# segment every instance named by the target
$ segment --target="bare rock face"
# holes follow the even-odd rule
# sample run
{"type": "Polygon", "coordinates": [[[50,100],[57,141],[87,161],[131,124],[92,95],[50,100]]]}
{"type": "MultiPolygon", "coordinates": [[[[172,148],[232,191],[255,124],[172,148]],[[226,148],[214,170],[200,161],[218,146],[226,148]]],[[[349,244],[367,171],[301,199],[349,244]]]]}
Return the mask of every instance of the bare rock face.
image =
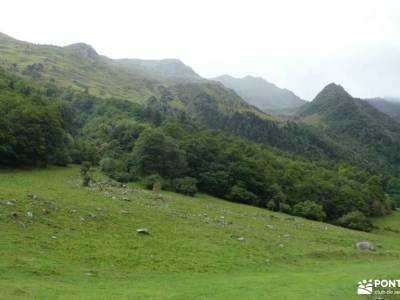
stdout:
{"type": "Polygon", "coordinates": [[[364,241],[360,241],[362,242],[357,242],[356,244],[356,248],[360,250],[365,250],[374,251],[375,249],[375,247],[373,243],[364,241]]]}

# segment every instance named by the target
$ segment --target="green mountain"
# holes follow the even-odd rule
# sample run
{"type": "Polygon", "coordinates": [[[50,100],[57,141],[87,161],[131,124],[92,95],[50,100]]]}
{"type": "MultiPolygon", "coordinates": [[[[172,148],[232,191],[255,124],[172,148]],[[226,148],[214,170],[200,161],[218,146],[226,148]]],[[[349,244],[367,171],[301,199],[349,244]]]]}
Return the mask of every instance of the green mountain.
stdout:
{"type": "Polygon", "coordinates": [[[240,96],[249,103],[269,113],[287,115],[293,114],[300,106],[306,103],[306,102],[287,89],[282,89],[260,77],[247,76],[242,78],[237,78],[227,75],[222,75],[213,79],[222,83],[225,87],[233,89],[240,96]]]}
{"type": "Polygon", "coordinates": [[[301,108],[297,115],[300,121],[319,129],[321,133],[336,143],[340,143],[346,150],[347,159],[369,168],[384,172],[389,170],[398,174],[400,170],[400,125],[387,115],[379,111],[375,107],[360,99],[355,99],[350,95],[340,86],[332,83],[325,87],[316,97],[311,103],[308,103],[301,108]]]}
{"type": "Polygon", "coordinates": [[[399,100],[390,98],[373,98],[371,99],[365,99],[369,104],[373,106],[380,111],[390,116],[398,121],[400,121],[400,104],[399,100]]]}

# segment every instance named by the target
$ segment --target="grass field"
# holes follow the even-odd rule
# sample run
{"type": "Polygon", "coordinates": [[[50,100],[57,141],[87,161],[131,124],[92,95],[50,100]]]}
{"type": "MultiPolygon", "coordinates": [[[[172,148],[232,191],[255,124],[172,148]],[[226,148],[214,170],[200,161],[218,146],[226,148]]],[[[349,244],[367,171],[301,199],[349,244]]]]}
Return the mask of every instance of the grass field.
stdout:
{"type": "Polygon", "coordinates": [[[227,202],[203,195],[192,198],[166,192],[159,195],[141,189],[134,185],[122,186],[107,183],[99,174],[95,174],[98,184],[90,188],[80,187],[79,167],[43,169],[42,170],[0,171],[0,299],[215,299],[375,299],[356,295],[356,285],[359,280],[373,278],[400,278],[400,233],[396,231],[400,224],[400,212],[376,221],[378,228],[374,233],[357,232],[322,223],[310,221],[253,207],[227,202]],[[362,239],[384,245],[375,252],[363,252],[355,249],[354,244],[362,239]],[[149,228],[150,235],[140,235],[135,232],[139,228],[149,228]]]}

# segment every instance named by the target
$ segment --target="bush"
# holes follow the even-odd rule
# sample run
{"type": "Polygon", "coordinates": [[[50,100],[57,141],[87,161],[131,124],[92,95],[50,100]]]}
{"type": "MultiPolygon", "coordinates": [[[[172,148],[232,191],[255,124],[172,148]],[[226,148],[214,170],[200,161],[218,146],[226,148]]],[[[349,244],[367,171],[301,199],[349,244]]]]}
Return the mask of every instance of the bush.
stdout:
{"type": "Polygon", "coordinates": [[[300,202],[293,206],[293,214],[304,217],[305,218],[314,220],[321,221],[325,219],[326,215],[321,205],[318,204],[312,201],[303,201],[305,202],[300,202]]]}
{"type": "Polygon", "coordinates": [[[151,174],[153,175],[149,175],[143,178],[142,181],[143,186],[147,189],[152,190],[155,184],[159,185],[161,190],[163,186],[165,182],[165,181],[160,175],[156,174],[151,174]]]}
{"type": "Polygon", "coordinates": [[[338,224],[344,227],[345,227],[357,230],[366,231],[368,232],[371,231],[373,227],[371,222],[362,212],[358,211],[354,211],[349,213],[348,213],[343,216],[338,220],[338,224]]]}
{"type": "Polygon", "coordinates": [[[177,192],[185,195],[194,196],[197,192],[197,181],[195,178],[191,177],[185,177],[181,178],[177,178],[172,181],[172,186],[173,190],[177,192]]]}
{"type": "Polygon", "coordinates": [[[282,203],[282,201],[279,205],[279,210],[284,213],[290,214],[292,213],[292,209],[290,205],[286,203],[282,203]]]}
{"type": "Polygon", "coordinates": [[[277,210],[277,205],[273,199],[269,201],[266,206],[268,210],[275,211],[277,210]]]}
{"type": "Polygon", "coordinates": [[[100,167],[102,171],[108,175],[113,179],[119,182],[128,182],[133,180],[134,178],[134,174],[127,171],[127,165],[124,161],[110,158],[106,157],[100,161],[100,167]]]}
{"type": "Polygon", "coordinates": [[[238,202],[250,204],[254,205],[258,203],[258,197],[254,194],[251,192],[240,186],[234,185],[236,186],[233,186],[227,198],[233,201],[238,202]]]}

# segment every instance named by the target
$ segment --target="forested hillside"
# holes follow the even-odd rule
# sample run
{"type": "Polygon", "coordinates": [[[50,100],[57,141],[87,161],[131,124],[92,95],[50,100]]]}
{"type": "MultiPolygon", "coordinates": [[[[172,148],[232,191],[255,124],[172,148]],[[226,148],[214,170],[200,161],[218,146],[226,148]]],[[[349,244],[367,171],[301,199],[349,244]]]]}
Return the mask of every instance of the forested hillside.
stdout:
{"type": "Polygon", "coordinates": [[[340,142],[346,149],[346,153],[349,161],[351,161],[376,172],[398,174],[400,173],[400,124],[386,114],[380,112],[375,108],[364,101],[351,97],[342,87],[335,84],[330,84],[322,90],[312,102],[303,106],[298,115],[300,120],[314,127],[331,140],[340,142]]]}
{"type": "Polygon", "coordinates": [[[85,167],[99,166],[104,173],[121,182],[139,182],[150,189],[155,185],[184,194],[193,195],[199,191],[230,200],[363,230],[372,230],[368,217],[388,214],[398,206],[400,186],[397,176],[399,170],[399,145],[400,125],[365,102],[353,98],[337,85],[328,85],[313,102],[302,107],[296,120],[288,121],[275,118],[246,103],[235,92],[216,83],[202,79],[190,68],[175,60],[159,61],[124,60],[114,61],[100,55],[87,44],[75,44],[67,47],[39,46],[23,42],[1,35],[0,62],[4,68],[0,73],[0,101],[2,117],[0,121],[0,165],[21,167],[90,162],[85,167]],[[125,81],[133,90],[122,88],[125,81]],[[107,88],[108,93],[102,93],[101,85],[107,88]]]}
{"type": "Polygon", "coordinates": [[[93,165],[99,165],[102,170],[111,177],[121,182],[138,181],[151,188],[157,183],[165,189],[191,195],[199,191],[226,199],[319,220],[324,220],[362,230],[372,230],[367,217],[386,214],[395,208],[400,188],[398,179],[392,177],[374,176],[366,171],[348,164],[329,161],[313,162],[309,160],[294,157],[279,151],[272,151],[243,139],[208,129],[193,118],[186,115],[176,115],[152,106],[145,106],[124,100],[103,99],[84,93],[79,93],[68,90],[42,87],[2,72],[1,102],[3,118],[0,135],[3,139],[1,157],[2,165],[26,166],[53,163],[63,165],[88,161],[93,165]]]}

